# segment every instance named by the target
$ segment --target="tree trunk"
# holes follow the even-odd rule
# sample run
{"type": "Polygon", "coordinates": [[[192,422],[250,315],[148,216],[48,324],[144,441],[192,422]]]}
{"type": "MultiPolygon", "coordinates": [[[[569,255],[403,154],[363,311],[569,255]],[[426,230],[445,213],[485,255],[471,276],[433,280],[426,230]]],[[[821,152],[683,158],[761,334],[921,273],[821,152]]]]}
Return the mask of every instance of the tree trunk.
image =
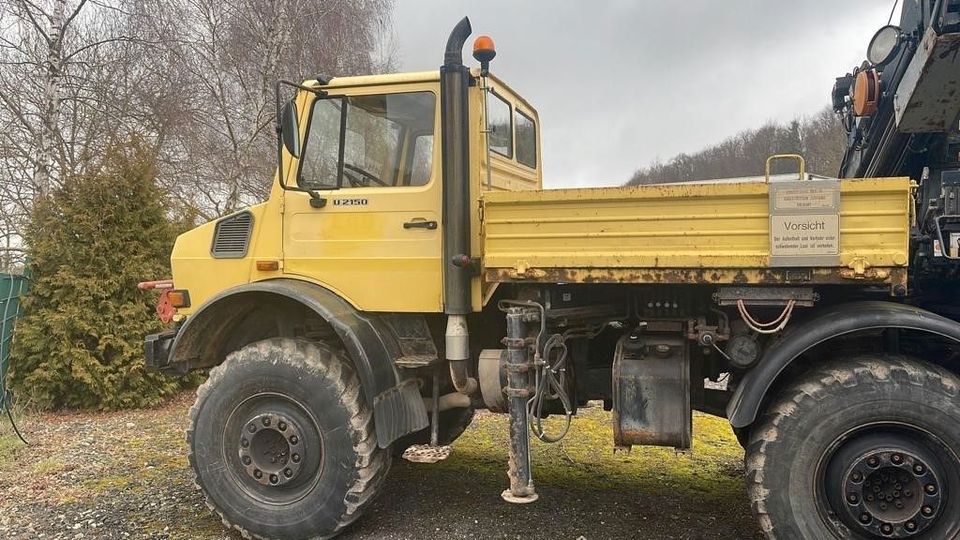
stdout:
{"type": "Polygon", "coordinates": [[[66,14],[66,0],[54,0],[53,10],[50,17],[50,29],[47,41],[47,54],[44,73],[44,89],[41,116],[41,128],[38,143],[38,158],[34,176],[36,195],[43,197],[49,192],[55,152],[59,130],[59,122],[61,106],[60,88],[62,75],[64,25],[66,14]]]}

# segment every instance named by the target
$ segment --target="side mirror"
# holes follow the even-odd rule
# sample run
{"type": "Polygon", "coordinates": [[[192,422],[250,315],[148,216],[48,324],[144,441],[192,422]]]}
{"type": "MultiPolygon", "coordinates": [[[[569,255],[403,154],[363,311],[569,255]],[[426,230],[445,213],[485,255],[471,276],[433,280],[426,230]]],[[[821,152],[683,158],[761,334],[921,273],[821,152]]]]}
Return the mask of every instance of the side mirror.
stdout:
{"type": "Polygon", "coordinates": [[[295,158],[299,158],[301,153],[297,108],[295,102],[291,99],[285,103],[280,114],[280,133],[283,144],[287,151],[295,158]]]}

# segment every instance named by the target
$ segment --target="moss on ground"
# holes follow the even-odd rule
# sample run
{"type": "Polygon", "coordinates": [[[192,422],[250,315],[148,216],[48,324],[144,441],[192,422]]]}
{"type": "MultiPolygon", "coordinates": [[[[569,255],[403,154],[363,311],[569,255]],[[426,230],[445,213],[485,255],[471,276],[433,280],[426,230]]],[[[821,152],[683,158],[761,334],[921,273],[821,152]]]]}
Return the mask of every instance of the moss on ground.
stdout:
{"type": "Polygon", "coordinates": [[[16,435],[0,432],[0,471],[3,471],[11,463],[15,461],[18,450],[23,444],[14,436],[16,435]]]}
{"type": "MultiPolygon", "coordinates": [[[[695,495],[711,500],[721,500],[743,493],[743,482],[741,476],[743,453],[726,420],[697,413],[694,418],[694,444],[691,452],[679,453],[670,448],[636,447],[630,452],[614,452],[611,414],[596,407],[581,410],[573,422],[570,432],[564,440],[555,444],[546,444],[534,438],[532,446],[535,482],[542,485],[561,485],[575,482],[583,487],[597,490],[627,488],[641,490],[651,494],[695,495]]],[[[464,435],[454,446],[454,457],[436,466],[471,474],[474,478],[483,475],[504,475],[508,449],[507,418],[502,415],[483,414],[478,417],[464,435]]],[[[544,424],[551,433],[562,429],[562,418],[551,418],[544,424]]]]}

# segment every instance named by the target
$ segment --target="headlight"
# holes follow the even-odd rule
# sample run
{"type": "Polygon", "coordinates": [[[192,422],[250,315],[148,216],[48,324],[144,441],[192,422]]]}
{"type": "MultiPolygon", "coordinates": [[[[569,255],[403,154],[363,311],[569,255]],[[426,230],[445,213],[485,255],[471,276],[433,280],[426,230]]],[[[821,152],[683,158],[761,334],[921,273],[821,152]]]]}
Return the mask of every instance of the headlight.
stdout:
{"type": "Polygon", "coordinates": [[[889,25],[878,30],[871,40],[867,52],[867,59],[870,64],[874,66],[882,66],[891,61],[894,56],[899,49],[901,41],[902,31],[898,26],[893,25],[889,25]]]}

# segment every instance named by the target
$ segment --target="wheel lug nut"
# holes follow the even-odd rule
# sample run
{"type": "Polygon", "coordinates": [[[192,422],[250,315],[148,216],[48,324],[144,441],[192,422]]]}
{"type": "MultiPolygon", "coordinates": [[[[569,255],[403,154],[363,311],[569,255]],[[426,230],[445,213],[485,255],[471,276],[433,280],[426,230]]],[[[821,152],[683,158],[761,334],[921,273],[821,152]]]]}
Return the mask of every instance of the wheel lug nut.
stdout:
{"type": "Polygon", "coordinates": [[[299,463],[301,459],[301,458],[299,454],[294,453],[293,455],[292,453],[291,460],[295,463],[299,463]]]}
{"type": "Polygon", "coordinates": [[[291,444],[295,445],[297,444],[299,440],[297,436],[295,435],[294,435],[289,438],[291,444]]]}
{"type": "Polygon", "coordinates": [[[869,495],[869,494],[865,496],[866,501],[871,502],[875,501],[873,495],[869,495]]]}
{"type": "Polygon", "coordinates": [[[281,432],[282,431],[286,430],[287,426],[287,425],[285,422],[281,421],[279,422],[278,423],[278,428],[281,432]]]}
{"type": "Polygon", "coordinates": [[[859,519],[861,523],[868,524],[872,519],[871,515],[865,512],[861,514],[859,519]]]}
{"type": "Polygon", "coordinates": [[[929,506],[923,506],[921,510],[921,513],[925,516],[931,516],[933,513],[933,508],[929,506]]]}
{"type": "Polygon", "coordinates": [[[261,470],[257,469],[255,469],[254,472],[254,477],[258,479],[261,479],[263,474],[261,470]]]}
{"type": "Polygon", "coordinates": [[[850,504],[856,504],[859,502],[859,498],[856,494],[852,493],[848,495],[847,499],[850,504]]]}
{"type": "Polygon", "coordinates": [[[265,426],[270,426],[271,422],[270,418],[269,417],[266,417],[262,418],[262,424],[265,426]]]}
{"type": "Polygon", "coordinates": [[[270,483],[274,484],[278,483],[279,479],[278,478],[275,474],[271,474],[269,478],[270,483]]]}
{"type": "Polygon", "coordinates": [[[245,465],[250,465],[252,460],[251,459],[249,456],[243,456],[242,459],[242,463],[245,465]]]}
{"type": "Polygon", "coordinates": [[[926,493],[932,495],[936,494],[938,490],[936,485],[931,483],[926,485],[925,488],[926,493]]]}
{"type": "Polygon", "coordinates": [[[880,528],[882,533],[886,535],[892,534],[893,530],[893,526],[888,523],[884,523],[880,528]]]}
{"type": "Polygon", "coordinates": [[[879,505],[879,506],[881,510],[885,510],[887,509],[887,505],[885,502],[881,502],[879,505]]]}
{"type": "Polygon", "coordinates": [[[912,497],[912,491],[910,490],[904,490],[903,495],[908,498],[912,497]]]}
{"type": "Polygon", "coordinates": [[[895,504],[895,507],[898,509],[902,509],[904,504],[899,501],[898,500],[895,504]]]}
{"type": "Polygon", "coordinates": [[[913,471],[916,475],[920,475],[924,474],[925,470],[925,468],[922,464],[918,463],[913,466],[913,471]]]}
{"type": "Polygon", "coordinates": [[[891,456],[891,461],[895,464],[899,464],[903,462],[903,457],[900,453],[896,453],[891,456]]]}
{"type": "Polygon", "coordinates": [[[241,441],[241,445],[244,449],[245,448],[249,447],[249,442],[246,438],[242,438],[241,441]]]}
{"type": "Polygon", "coordinates": [[[879,464],[879,460],[875,456],[871,456],[871,457],[867,459],[867,465],[871,467],[877,467],[879,464]]]}
{"type": "Polygon", "coordinates": [[[288,478],[291,478],[293,475],[293,473],[291,469],[290,468],[286,468],[284,471],[284,475],[288,478]]]}
{"type": "Polygon", "coordinates": [[[252,423],[248,425],[247,429],[250,433],[254,433],[257,429],[256,426],[252,423]]]}
{"type": "Polygon", "coordinates": [[[862,481],[863,477],[862,473],[858,471],[854,471],[851,477],[852,481],[854,482],[858,482],[862,481]]]}

